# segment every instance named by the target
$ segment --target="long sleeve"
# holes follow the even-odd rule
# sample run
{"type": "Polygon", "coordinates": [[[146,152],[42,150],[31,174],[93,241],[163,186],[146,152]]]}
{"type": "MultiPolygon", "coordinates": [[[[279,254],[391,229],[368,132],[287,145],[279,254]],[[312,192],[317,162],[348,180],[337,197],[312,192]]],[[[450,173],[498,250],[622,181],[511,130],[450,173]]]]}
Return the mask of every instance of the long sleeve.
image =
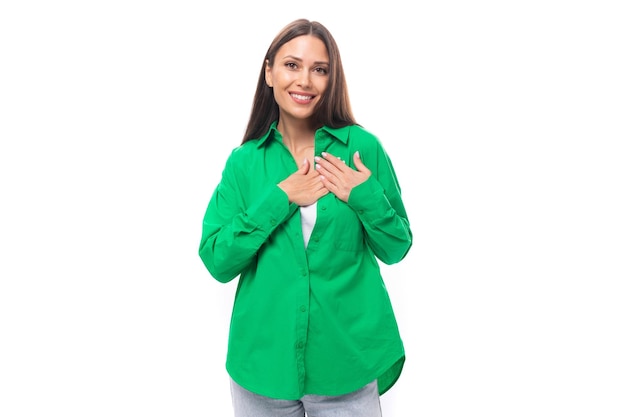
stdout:
{"type": "Polygon", "coordinates": [[[241,178],[235,158],[231,155],[223,172],[222,178],[211,198],[204,216],[199,254],[207,269],[215,279],[221,282],[228,282],[240,274],[252,263],[259,248],[263,245],[275,228],[281,224],[296,208],[290,206],[286,195],[276,184],[268,184],[264,192],[251,201],[246,201],[241,191],[247,187],[240,182],[246,180],[245,175],[241,178]]]}
{"type": "Polygon", "coordinates": [[[397,178],[391,162],[383,148],[379,146],[373,150],[362,152],[362,159],[372,172],[369,179],[353,189],[349,197],[348,204],[355,210],[365,229],[365,237],[368,244],[378,259],[387,264],[397,263],[405,257],[412,245],[412,234],[397,178]]]}

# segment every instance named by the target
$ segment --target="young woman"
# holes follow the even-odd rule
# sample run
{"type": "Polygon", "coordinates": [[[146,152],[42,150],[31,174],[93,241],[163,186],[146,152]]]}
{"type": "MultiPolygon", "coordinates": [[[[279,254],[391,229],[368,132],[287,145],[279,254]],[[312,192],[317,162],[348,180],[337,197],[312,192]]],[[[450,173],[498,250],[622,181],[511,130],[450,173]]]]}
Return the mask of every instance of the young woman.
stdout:
{"type": "Polygon", "coordinates": [[[239,277],[231,319],[226,368],[230,376],[235,417],[332,416],[380,417],[380,397],[398,380],[406,357],[392,306],[377,263],[394,264],[404,259],[412,244],[412,234],[393,166],[378,138],[358,124],[352,114],[340,54],[334,38],[322,24],[301,19],[288,24],[272,42],[263,61],[248,126],[241,145],[232,150],[204,216],[199,255],[213,278],[225,283],[239,277]]]}

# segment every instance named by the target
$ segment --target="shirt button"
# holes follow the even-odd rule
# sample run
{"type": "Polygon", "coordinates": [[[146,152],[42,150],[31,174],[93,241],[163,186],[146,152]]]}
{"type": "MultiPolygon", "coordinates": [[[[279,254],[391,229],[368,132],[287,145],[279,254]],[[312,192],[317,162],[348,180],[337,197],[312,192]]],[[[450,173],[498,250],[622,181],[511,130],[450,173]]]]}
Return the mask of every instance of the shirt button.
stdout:
{"type": "Polygon", "coordinates": [[[302,341],[300,341],[296,343],[296,348],[301,349],[303,348],[304,344],[302,341]]]}
{"type": "Polygon", "coordinates": [[[322,210],[326,210],[326,206],[322,206],[321,209],[322,210]]]}
{"type": "Polygon", "coordinates": [[[270,221],[271,225],[276,225],[276,220],[273,219],[270,221]]]}
{"type": "Polygon", "coordinates": [[[304,305],[300,306],[300,310],[301,312],[305,312],[306,311],[306,307],[307,306],[304,305]]]}

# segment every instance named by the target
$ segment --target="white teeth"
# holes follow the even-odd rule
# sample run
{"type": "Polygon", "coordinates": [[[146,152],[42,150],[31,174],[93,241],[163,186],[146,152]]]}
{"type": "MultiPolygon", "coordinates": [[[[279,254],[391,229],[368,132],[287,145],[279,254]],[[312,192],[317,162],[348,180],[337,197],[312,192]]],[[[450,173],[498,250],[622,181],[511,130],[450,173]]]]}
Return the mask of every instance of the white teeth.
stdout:
{"type": "Polygon", "coordinates": [[[312,98],[312,96],[307,96],[295,94],[291,94],[292,96],[293,97],[300,100],[311,100],[312,98]]]}

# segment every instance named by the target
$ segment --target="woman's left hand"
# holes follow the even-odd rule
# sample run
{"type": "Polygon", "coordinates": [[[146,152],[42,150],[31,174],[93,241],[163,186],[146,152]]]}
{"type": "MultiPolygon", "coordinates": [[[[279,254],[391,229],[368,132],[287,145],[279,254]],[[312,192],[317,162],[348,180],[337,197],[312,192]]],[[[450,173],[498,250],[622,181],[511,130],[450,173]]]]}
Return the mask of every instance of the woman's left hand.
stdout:
{"type": "Polygon", "coordinates": [[[326,152],[322,152],[321,157],[316,155],[315,160],[316,164],[315,168],[319,172],[322,182],[327,189],[334,194],[342,201],[347,202],[352,189],[367,180],[372,173],[362,162],[358,151],[353,154],[353,160],[356,170],[349,167],[344,161],[337,157],[326,152]]]}

